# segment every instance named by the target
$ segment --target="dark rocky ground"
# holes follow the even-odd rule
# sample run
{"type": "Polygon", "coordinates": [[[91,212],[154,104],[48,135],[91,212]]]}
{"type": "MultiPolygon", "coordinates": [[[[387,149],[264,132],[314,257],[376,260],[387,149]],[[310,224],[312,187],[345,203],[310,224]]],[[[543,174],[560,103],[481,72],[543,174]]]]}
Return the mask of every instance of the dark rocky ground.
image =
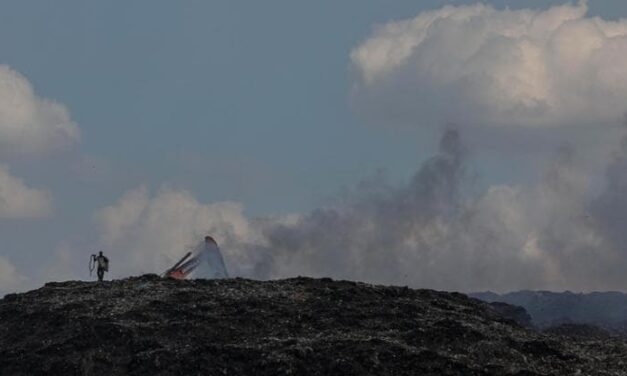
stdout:
{"type": "Polygon", "coordinates": [[[8,295],[0,303],[0,375],[522,375],[627,375],[627,343],[615,338],[603,338],[535,332],[505,317],[524,318],[524,312],[501,305],[494,307],[461,294],[369,285],[350,282],[303,278],[265,282],[238,279],[174,281],[151,275],[104,283],[76,282],[51,283],[29,293],[8,295]]]}

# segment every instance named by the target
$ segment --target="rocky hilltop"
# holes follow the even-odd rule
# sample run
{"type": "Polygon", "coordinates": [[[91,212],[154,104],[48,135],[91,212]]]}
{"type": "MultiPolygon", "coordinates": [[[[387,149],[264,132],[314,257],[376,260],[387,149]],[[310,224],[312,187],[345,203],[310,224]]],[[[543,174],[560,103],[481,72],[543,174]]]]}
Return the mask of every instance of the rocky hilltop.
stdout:
{"type": "Polygon", "coordinates": [[[576,338],[533,331],[504,316],[509,311],[521,317],[519,310],[500,305],[494,307],[461,294],[370,285],[352,282],[304,278],[262,282],[240,279],[175,281],[150,275],[103,283],[75,282],[49,283],[40,289],[21,294],[10,294],[0,301],[0,375],[575,375],[625,375],[627,371],[627,344],[617,339],[576,338]]]}

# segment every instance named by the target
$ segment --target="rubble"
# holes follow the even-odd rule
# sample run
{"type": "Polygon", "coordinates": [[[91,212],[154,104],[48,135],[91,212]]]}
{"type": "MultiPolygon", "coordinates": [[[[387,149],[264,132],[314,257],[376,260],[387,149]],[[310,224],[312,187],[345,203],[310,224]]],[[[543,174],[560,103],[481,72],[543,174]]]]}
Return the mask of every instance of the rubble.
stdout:
{"type": "Polygon", "coordinates": [[[75,281],[49,283],[39,289],[21,294],[10,294],[0,301],[0,375],[366,375],[624,375],[627,368],[627,343],[617,338],[583,339],[530,330],[501,312],[507,312],[525,320],[523,312],[500,305],[496,308],[462,294],[301,277],[274,281],[256,281],[241,279],[199,280],[175,280],[147,275],[100,283],[75,281]]]}

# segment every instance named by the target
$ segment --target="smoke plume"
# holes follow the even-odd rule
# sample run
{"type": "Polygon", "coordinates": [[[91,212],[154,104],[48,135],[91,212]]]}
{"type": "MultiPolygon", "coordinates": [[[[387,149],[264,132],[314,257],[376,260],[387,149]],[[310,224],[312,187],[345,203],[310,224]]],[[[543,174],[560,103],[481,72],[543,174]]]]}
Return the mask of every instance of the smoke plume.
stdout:
{"type": "Polygon", "coordinates": [[[234,267],[242,266],[241,274],[257,278],[275,278],[299,275],[323,276],[462,291],[489,289],[502,291],[529,288],[589,290],[600,289],[624,289],[627,277],[623,271],[627,265],[621,246],[624,242],[627,208],[620,196],[627,183],[627,142],[623,143],[607,167],[607,187],[595,195],[589,176],[578,166],[576,151],[570,146],[561,147],[546,166],[544,176],[539,182],[528,185],[497,185],[478,192],[468,170],[467,155],[458,131],[448,130],[443,135],[438,153],[422,165],[410,182],[400,187],[372,187],[356,192],[339,205],[315,210],[289,223],[279,223],[269,220],[255,222],[264,244],[225,244],[227,258],[234,267]]]}
{"type": "Polygon", "coordinates": [[[438,152],[422,164],[410,181],[400,187],[374,182],[361,185],[333,204],[302,214],[284,217],[245,218],[241,206],[231,203],[201,204],[187,192],[162,189],[152,198],[144,187],[130,191],[115,205],[99,211],[98,218],[102,230],[104,246],[113,250],[114,259],[121,263],[117,271],[121,274],[163,270],[184,253],[185,245],[194,245],[206,234],[213,235],[221,246],[230,275],[264,279],[291,277],[299,275],[348,279],[451,290],[472,291],[488,289],[503,291],[528,288],[588,290],[601,289],[623,289],[627,276],[622,272],[627,265],[621,246],[624,242],[623,221],[627,208],[620,198],[627,178],[623,165],[627,159],[627,141],[622,144],[607,164],[607,184],[600,190],[591,182],[591,178],[579,165],[574,147],[562,146],[546,165],[542,180],[528,185],[493,185],[483,190],[477,187],[466,147],[459,132],[451,129],[442,135],[438,152]]]}
{"type": "Polygon", "coordinates": [[[123,263],[120,274],[164,268],[182,254],[184,245],[197,243],[208,233],[221,245],[230,274],[261,279],[309,275],[461,291],[534,289],[625,290],[627,279],[626,235],[627,205],[623,198],[627,188],[627,137],[619,125],[627,98],[627,81],[623,67],[627,62],[627,21],[612,22],[588,16],[585,1],[542,10],[499,10],[487,5],[448,7],[422,13],[413,19],[391,22],[378,28],[350,54],[356,77],[353,93],[358,113],[392,126],[432,127],[452,122],[461,126],[443,132],[438,152],[421,165],[411,180],[395,187],[376,180],[362,184],[331,205],[300,214],[250,219],[244,215],[243,206],[233,203],[201,204],[188,192],[162,188],[154,197],[144,188],[128,192],[119,202],[98,212],[103,245],[114,250],[123,263]],[[561,145],[548,160],[542,161],[540,179],[523,184],[497,184],[483,188],[476,181],[465,138],[494,144],[509,154],[516,144],[527,150],[546,150],[548,146],[561,145]],[[616,138],[617,134],[625,139],[607,159],[607,145],[600,141],[616,138]],[[591,170],[583,161],[592,155],[606,175],[591,170]],[[582,156],[577,141],[595,139],[582,156]]]}

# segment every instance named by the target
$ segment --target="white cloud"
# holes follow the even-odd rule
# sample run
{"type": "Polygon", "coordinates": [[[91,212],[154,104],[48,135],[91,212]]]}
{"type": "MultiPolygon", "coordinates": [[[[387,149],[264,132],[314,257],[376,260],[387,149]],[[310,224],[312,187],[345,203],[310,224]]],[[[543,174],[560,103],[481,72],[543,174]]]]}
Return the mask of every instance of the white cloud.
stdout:
{"type": "Polygon", "coordinates": [[[248,220],[244,217],[241,205],[233,202],[224,202],[205,204],[198,202],[189,192],[167,188],[160,189],[152,198],[146,187],[140,187],[129,191],[114,205],[99,210],[96,214],[96,220],[99,226],[105,253],[111,254],[112,266],[112,277],[149,272],[154,273],[162,272],[181,257],[186,249],[194,246],[208,234],[212,236],[221,244],[237,239],[241,240],[250,239],[252,235],[248,220]]]}
{"type": "Polygon", "coordinates": [[[0,297],[4,296],[7,293],[13,292],[18,290],[21,291],[25,289],[25,284],[29,279],[19,273],[15,266],[7,259],[1,256],[0,257],[0,297]]]}
{"type": "MultiPolygon", "coordinates": [[[[50,263],[42,265],[34,278],[39,285],[51,281],[78,280],[84,277],[86,260],[89,255],[85,253],[85,246],[80,249],[73,249],[68,243],[61,243],[54,251],[54,257],[50,263]]],[[[45,252],[52,252],[48,248],[45,252]]],[[[87,247],[90,251],[95,252],[95,251],[87,247]]]]}
{"type": "Polygon", "coordinates": [[[47,191],[31,188],[25,185],[22,180],[11,175],[7,167],[0,164],[0,218],[38,218],[47,216],[52,214],[53,209],[51,197],[47,191]]]}
{"type": "Polygon", "coordinates": [[[601,126],[620,123],[627,97],[627,19],[614,22],[587,16],[586,2],[575,5],[556,6],[547,10],[498,10],[488,5],[450,6],[421,13],[413,19],[391,22],[376,28],[370,37],[352,51],[351,57],[357,76],[354,93],[358,108],[381,122],[415,126],[455,122],[461,125],[518,126],[532,127],[549,126],[601,126]]]}
{"type": "Polygon", "coordinates": [[[0,65],[0,155],[26,155],[39,154],[64,148],[78,141],[79,137],[79,128],[71,119],[68,111],[62,104],[37,96],[28,80],[23,76],[6,65],[0,65]]]}

